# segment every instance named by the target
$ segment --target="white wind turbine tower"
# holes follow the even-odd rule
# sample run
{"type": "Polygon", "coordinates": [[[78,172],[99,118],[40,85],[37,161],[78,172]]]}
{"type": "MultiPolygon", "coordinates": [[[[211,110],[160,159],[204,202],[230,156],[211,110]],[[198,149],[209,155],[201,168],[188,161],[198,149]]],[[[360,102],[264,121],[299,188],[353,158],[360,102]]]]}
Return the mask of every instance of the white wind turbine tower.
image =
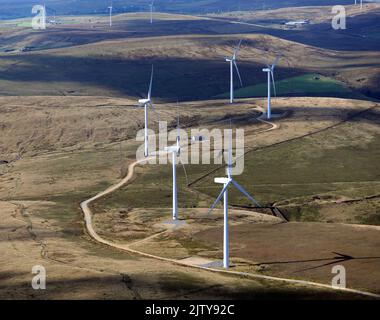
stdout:
{"type": "Polygon", "coordinates": [[[43,28],[46,28],[46,18],[47,16],[46,5],[44,2],[43,6],[44,10],[43,8],[42,22],[43,28]]]}
{"type": "Polygon", "coordinates": [[[112,26],[112,14],[113,8],[113,4],[111,1],[111,5],[108,7],[109,11],[109,24],[111,28],[112,26]]]}
{"type": "MultiPolygon", "coordinates": [[[[363,6],[363,0],[360,0],[360,7],[362,10],[363,6]]],[[[357,0],[355,0],[355,5],[357,5],[357,0]]]]}
{"type": "Polygon", "coordinates": [[[172,154],[172,163],[173,185],[173,220],[176,221],[178,220],[178,199],[177,184],[176,167],[177,163],[176,161],[178,156],[180,156],[181,147],[180,146],[179,116],[178,114],[177,126],[177,130],[176,145],[168,147],[165,148],[165,150],[172,154]]]}
{"type": "Polygon", "coordinates": [[[223,188],[221,192],[212,206],[209,211],[209,214],[213,210],[220,201],[223,196],[224,198],[224,226],[223,249],[223,267],[228,270],[229,266],[229,235],[228,212],[228,187],[232,184],[243,194],[256,204],[256,205],[260,207],[260,204],[241,186],[232,178],[232,174],[231,170],[232,166],[232,132],[230,132],[229,142],[228,159],[227,173],[227,177],[221,178],[215,178],[215,183],[223,184],[223,188]]]}
{"type": "Polygon", "coordinates": [[[240,51],[240,48],[242,40],[240,40],[238,45],[234,50],[234,52],[231,58],[228,57],[224,59],[230,63],[230,103],[232,104],[234,100],[234,73],[233,71],[235,66],[237,74],[239,78],[241,86],[243,85],[242,82],[242,81],[236,61],[238,52],[240,51]]]}
{"type": "Polygon", "coordinates": [[[148,94],[148,97],[145,99],[139,99],[138,101],[141,106],[144,106],[144,114],[145,124],[144,143],[144,153],[145,157],[148,157],[149,153],[148,146],[148,108],[151,107],[154,111],[154,107],[151,98],[152,87],[153,81],[153,74],[154,70],[152,65],[151,77],[150,82],[148,94]]]}
{"type": "Polygon", "coordinates": [[[271,82],[273,82],[273,86],[275,97],[276,95],[276,90],[274,76],[274,70],[281,57],[279,56],[277,56],[275,62],[271,65],[267,65],[267,68],[265,68],[264,67],[263,72],[267,72],[268,76],[267,78],[268,84],[268,94],[267,113],[267,119],[271,119],[271,82]]]}
{"type": "Polygon", "coordinates": [[[149,6],[150,8],[150,22],[152,25],[153,21],[153,14],[154,4],[154,0],[152,0],[152,1],[149,6]]]}

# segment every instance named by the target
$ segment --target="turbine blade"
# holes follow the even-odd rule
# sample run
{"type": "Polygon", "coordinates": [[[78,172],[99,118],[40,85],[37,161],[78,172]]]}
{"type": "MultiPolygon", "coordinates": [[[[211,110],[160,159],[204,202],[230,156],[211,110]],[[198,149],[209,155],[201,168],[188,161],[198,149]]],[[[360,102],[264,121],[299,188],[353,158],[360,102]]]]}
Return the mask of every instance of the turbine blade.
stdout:
{"type": "Polygon", "coordinates": [[[157,111],[156,110],[156,109],[151,101],[150,103],[149,101],[149,106],[151,107],[153,111],[156,115],[158,119],[159,123],[160,121],[160,117],[157,111]]]}
{"type": "Polygon", "coordinates": [[[179,106],[179,102],[177,99],[177,135],[176,139],[177,147],[180,148],[180,138],[181,140],[180,133],[180,115],[179,106]]]}
{"type": "Polygon", "coordinates": [[[228,158],[228,167],[227,171],[229,179],[231,176],[232,158],[232,131],[231,118],[230,120],[230,130],[229,141],[228,158]]]}
{"type": "Polygon", "coordinates": [[[268,58],[262,60],[262,64],[268,67],[269,69],[270,65],[270,62],[268,58]]]}
{"type": "Polygon", "coordinates": [[[179,162],[182,166],[185,176],[186,181],[186,185],[189,186],[189,183],[187,171],[185,166],[181,160],[181,157],[179,157],[179,162]]]}
{"type": "Polygon", "coordinates": [[[275,97],[277,97],[277,95],[275,83],[274,74],[273,70],[271,70],[271,76],[273,85],[274,93],[275,97]]]}
{"type": "Polygon", "coordinates": [[[234,53],[232,59],[236,60],[234,59],[236,59],[236,55],[239,53],[241,44],[243,40],[240,40],[238,46],[234,49],[234,53]]]}
{"type": "Polygon", "coordinates": [[[238,190],[246,196],[252,201],[259,207],[261,207],[261,205],[250,195],[249,194],[243,187],[239,185],[236,181],[232,180],[232,182],[238,190]]]}
{"type": "Polygon", "coordinates": [[[234,56],[235,59],[237,54],[240,50],[240,48],[242,41],[242,39],[241,39],[238,44],[239,45],[235,48],[234,53],[233,57],[234,56]]]}
{"type": "Polygon", "coordinates": [[[151,95],[152,89],[153,80],[154,68],[152,63],[152,68],[151,75],[150,84],[148,93],[148,97],[149,101],[151,99],[151,95]]]}
{"type": "Polygon", "coordinates": [[[279,61],[282,57],[281,55],[278,55],[275,60],[272,66],[273,68],[274,69],[277,65],[279,61]]]}
{"type": "Polygon", "coordinates": [[[241,86],[243,86],[242,79],[238,68],[237,64],[235,60],[233,60],[233,62],[237,72],[241,86]]]}
{"type": "Polygon", "coordinates": [[[216,206],[220,201],[227,189],[231,182],[231,181],[227,183],[224,187],[216,200],[212,206],[209,210],[208,213],[212,213],[211,212],[216,206]]]}
{"type": "Polygon", "coordinates": [[[180,118],[179,109],[179,103],[177,100],[177,137],[181,136],[180,135],[180,120],[179,116],[180,118]]]}

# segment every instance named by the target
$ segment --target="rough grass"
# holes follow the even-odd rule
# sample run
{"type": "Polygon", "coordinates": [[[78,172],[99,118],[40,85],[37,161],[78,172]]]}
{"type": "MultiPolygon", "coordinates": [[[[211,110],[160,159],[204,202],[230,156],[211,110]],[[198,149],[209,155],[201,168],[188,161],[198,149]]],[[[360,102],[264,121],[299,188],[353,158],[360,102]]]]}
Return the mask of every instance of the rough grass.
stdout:
{"type": "MultiPolygon", "coordinates": [[[[109,209],[122,207],[126,205],[137,208],[144,207],[154,208],[158,207],[163,208],[170,208],[172,205],[172,167],[171,163],[166,165],[149,165],[143,168],[144,172],[137,175],[132,183],[125,186],[119,190],[107,196],[97,203],[105,209],[109,209]]],[[[190,208],[197,207],[202,198],[202,196],[194,192],[190,192],[186,187],[186,181],[182,169],[179,165],[177,168],[178,180],[178,200],[182,207],[190,208]]]]}
{"type": "MultiPolygon", "coordinates": [[[[33,211],[33,215],[37,217],[48,221],[55,231],[59,232],[59,237],[67,241],[73,242],[76,245],[86,250],[87,254],[94,256],[117,259],[124,260],[138,260],[139,256],[132,255],[89,241],[84,229],[83,214],[78,204],[86,197],[85,192],[75,192],[45,199],[51,203],[51,204],[33,211]]],[[[87,190],[87,192],[97,192],[105,188],[105,184],[100,184],[91,191],[87,190]]]]}
{"type": "MultiPolygon", "coordinates": [[[[368,188],[358,189],[358,196],[366,196],[368,192],[375,193],[379,188],[380,173],[378,169],[378,163],[380,163],[380,133],[364,131],[360,134],[360,128],[355,128],[351,123],[343,126],[304,138],[288,142],[283,144],[247,154],[245,158],[245,167],[244,174],[235,178],[240,182],[264,204],[289,198],[307,196],[315,194],[330,192],[345,194],[346,189],[350,194],[357,183],[367,184],[368,188]]],[[[212,176],[199,185],[199,189],[207,192],[204,185],[211,185],[212,176]]],[[[232,192],[231,201],[236,202],[245,201],[232,192]]],[[[208,193],[216,195],[213,187],[208,193]]],[[[214,175],[222,174],[222,169],[214,175]]]]}
{"type": "MultiPolygon", "coordinates": [[[[377,166],[380,161],[380,136],[376,124],[377,115],[375,112],[371,117],[365,116],[321,133],[248,153],[245,157],[245,172],[235,178],[263,205],[270,205],[276,203],[280,206],[286,206],[291,219],[302,221],[330,221],[329,217],[322,215],[320,201],[328,202],[344,199],[355,199],[380,194],[380,173],[377,166]]],[[[127,205],[133,207],[155,207],[172,208],[172,183],[171,164],[165,165],[148,166],[137,169],[138,175],[132,183],[97,203],[103,209],[121,208],[127,205]]],[[[182,168],[178,165],[178,186],[180,207],[186,208],[197,207],[209,207],[220,191],[220,186],[214,183],[214,177],[224,175],[224,169],[220,169],[188,188],[182,168]]],[[[217,167],[213,165],[187,165],[188,180],[192,181],[203,174],[217,167]]],[[[231,204],[251,206],[253,204],[232,187],[229,195],[231,204]]],[[[347,213],[347,219],[356,222],[360,220],[347,213]]],[[[369,212],[366,219],[377,220],[369,212]]]]}

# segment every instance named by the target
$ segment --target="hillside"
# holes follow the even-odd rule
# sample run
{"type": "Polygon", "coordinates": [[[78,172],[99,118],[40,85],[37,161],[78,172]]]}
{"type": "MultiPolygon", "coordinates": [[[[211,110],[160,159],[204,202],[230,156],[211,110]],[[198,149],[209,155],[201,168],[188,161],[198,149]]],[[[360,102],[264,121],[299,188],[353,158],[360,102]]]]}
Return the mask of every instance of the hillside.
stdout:
{"type": "MultiPolygon", "coordinates": [[[[161,0],[155,2],[155,10],[162,12],[185,13],[205,13],[225,11],[255,10],[270,9],[285,7],[310,6],[321,5],[348,4],[352,4],[352,1],[345,0],[341,1],[335,0],[262,0],[255,1],[247,0],[241,0],[233,2],[222,0],[178,0],[174,1],[170,0],[161,0]]],[[[59,15],[101,14],[107,12],[107,7],[111,1],[103,0],[45,0],[49,13],[55,12],[59,15]]],[[[10,19],[31,16],[31,7],[37,3],[32,0],[6,0],[2,2],[2,8],[0,15],[0,19],[10,19]]],[[[148,11],[151,0],[115,0],[113,3],[115,13],[138,11],[148,11]]]]}
{"type": "MultiPolygon", "coordinates": [[[[124,14],[115,16],[113,29],[107,28],[107,18],[95,17],[66,17],[62,25],[52,26],[44,32],[34,32],[28,28],[17,25],[21,22],[16,20],[2,28],[3,43],[0,47],[0,94],[5,95],[102,95],[136,98],[146,93],[151,63],[156,66],[154,93],[156,99],[167,100],[196,100],[216,97],[228,91],[228,68],[224,60],[239,40],[243,38],[243,46],[238,60],[245,87],[265,84],[265,76],[261,71],[262,66],[274,58],[277,53],[282,52],[283,56],[275,76],[279,80],[316,73],[341,83],[345,88],[331,91],[326,95],[353,98],[367,96],[380,97],[378,85],[379,67],[379,55],[374,41],[361,48],[359,42],[350,50],[343,49],[353,42],[350,34],[330,39],[330,46],[342,46],[341,51],[319,48],[319,41],[327,42],[329,38],[321,36],[319,30],[287,31],[268,28],[264,29],[201,17],[165,14],[156,14],[153,26],[147,23],[147,14],[124,14]]],[[[280,91],[282,95],[294,95],[294,88],[286,92],[280,91]]],[[[305,94],[314,96],[313,91],[305,94]]]]}

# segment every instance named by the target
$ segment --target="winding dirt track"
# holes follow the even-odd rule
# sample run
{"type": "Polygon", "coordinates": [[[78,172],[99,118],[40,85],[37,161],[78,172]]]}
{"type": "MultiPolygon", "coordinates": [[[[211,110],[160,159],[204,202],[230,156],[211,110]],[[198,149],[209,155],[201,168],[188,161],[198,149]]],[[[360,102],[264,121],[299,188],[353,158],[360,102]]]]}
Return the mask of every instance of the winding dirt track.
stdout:
{"type": "Polygon", "coordinates": [[[307,281],[275,277],[256,274],[241,272],[223,270],[194,265],[173,259],[166,258],[146,253],[133,249],[128,245],[115,243],[102,238],[102,237],[97,234],[93,227],[92,220],[92,213],[89,206],[92,202],[117,190],[130,181],[133,176],[135,167],[146,160],[141,161],[136,161],[129,165],[127,176],[118,183],[99,193],[93,197],[81,203],[81,208],[84,214],[86,229],[90,236],[99,243],[132,253],[146,257],[171,263],[182,266],[194,268],[225,274],[236,275],[241,277],[256,278],[285,282],[305,286],[311,286],[330,289],[358,294],[376,298],[380,298],[380,295],[374,294],[369,292],[346,288],[336,288],[326,284],[307,281]]]}
{"type": "MultiPolygon", "coordinates": [[[[92,212],[90,208],[90,204],[95,201],[117,190],[129,182],[133,178],[135,167],[150,159],[155,156],[134,162],[129,165],[127,176],[118,183],[110,187],[87,200],[83,201],[80,205],[84,215],[86,230],[91,237],[99,243],[131,253],[150,258],[171,263],[185,267],[189,267],[223,274],[234,275],[242,277],[257,279],[262,279],[274,281],[279,281],[309,287],[315,287],[334,290],[362,295],[374,298],[380,298],[380,295],[365,291],[347,288],[340,288],[331,286],[326,284],[309,281],[290,279],[243,272],[231,271],[200,266],[178,260],[158,256],[142,252],[131,248],[130,245],[124,244],[118,244],[107,240],[98,235],[93,226],[92,221],[92,212]]],[[[267,131],[278,129],[278,125],[262,119],[263,115],[256,119],[271,125],[271,128],[264,130],[267,131]]]]}

